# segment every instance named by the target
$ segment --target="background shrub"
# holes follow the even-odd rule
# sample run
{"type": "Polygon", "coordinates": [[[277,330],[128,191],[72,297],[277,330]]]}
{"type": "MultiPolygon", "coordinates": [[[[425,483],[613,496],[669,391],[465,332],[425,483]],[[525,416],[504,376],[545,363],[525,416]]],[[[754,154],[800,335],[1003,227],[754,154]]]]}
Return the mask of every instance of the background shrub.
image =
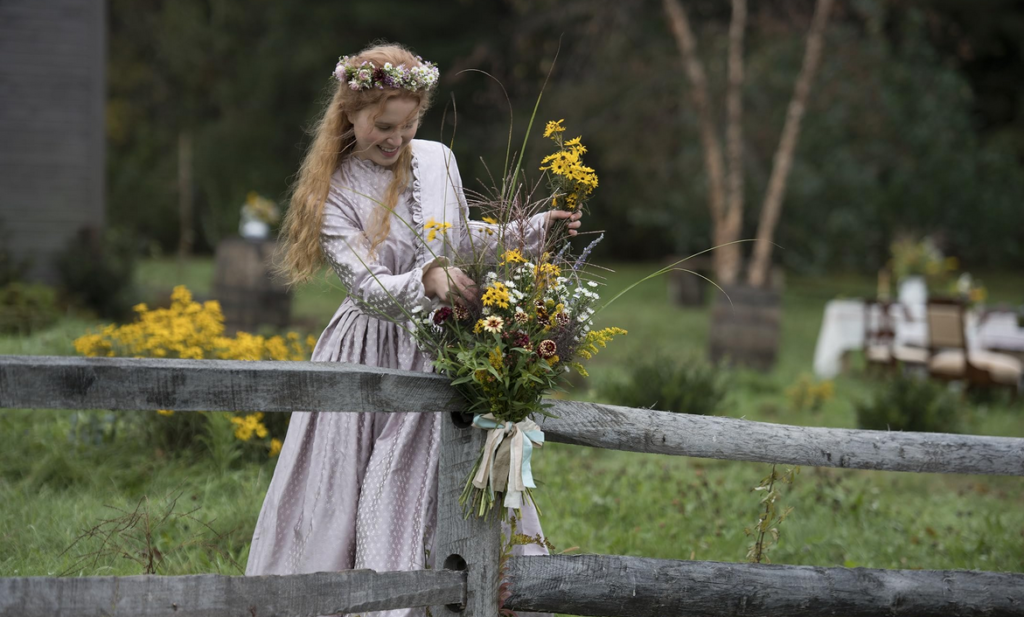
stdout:
{"type": "Polygon", "coordinates": [[[0,333],[27,335],[34,331],[53,325],[59,317],[56,301],[56,295],[53,289],[44,285],[14,282],[0,287],[0,333]]]}
{"type": "Polygon", "coordinates": [[[960,404],[956,397],[943,385],[929,380],[899,375],[889,379],[887,383],[878,388],[871,400],[855,404],[858,426],[865,429],[925,432],[947,432],[954,433],[960,431],[960,404]]]}
{"type": "Polygon", "coordinates": [[[628,362],[629,369],[625,380],[611,380],[600,386],[598,391],[601,398],[612,404],[634,407],[650,408],[665,411],[703,415],[712,415],[718,410],[726,395],[725,371],[718,366],[697,358],[675,359],[661,352],[652,354],[644,354],[641,358],[628,362]]]}
{"type": "Polygon", "coordinates": [[[135,245],[126,233],[110,229],[102,232],[92,228],[83,228],[54,260],[62,290],[67,294],[69,301],[94,311],[100,318],[120,321],[128,318],[137,296],[133,280],[136,257],[135,245]]]}

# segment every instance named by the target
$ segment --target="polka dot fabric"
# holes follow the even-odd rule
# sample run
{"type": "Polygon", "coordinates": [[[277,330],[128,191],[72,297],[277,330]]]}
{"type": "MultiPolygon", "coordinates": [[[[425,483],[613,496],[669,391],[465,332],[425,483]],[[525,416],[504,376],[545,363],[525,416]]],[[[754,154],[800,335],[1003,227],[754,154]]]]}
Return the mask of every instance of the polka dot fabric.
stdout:
{"type": "MultiPolygon", "coordinates": [[[[291,574],[358,569],[399,572],[432,566],[427,557],[434,536],[441,415],[432,413],[378,414],[317,410],[293,412],[286,438],[255,529],[246,570],[247,575],[291,574]]],[[[429,372],[432,364],[403,329],[378,315],[398,319],[417,306],[429,305],[421,280],[424,267],[439,255],[450,256],[451,245],[463,250],[494,250],[494,234],[485,233],[486,224],[468,221],[458,171],[450,151],[440,143],[413,140],[413,181],[397,203],[388,238],[371,253],[366,233],[372,226],[381,198],[393,172],[371,162],[349,157],[335,174],[325,208],[321,238],[322,249],[349,293],[321,336],[313,354],[313,361],[358,363],[369,366],[429,372]],[[422,225],[428,220],[453,223],[446,236],[425,243],[422,225]]],[[[536,218],[518,232],[526,243],[536,246],[542,238],[543,220],[536,218]]],[[[524,508],[523,532],[532,535],[542,532],[534,510],[524,508]]],[[[426,615],[423,608],[372,613],[377,616],[408,617],[426,615]]],[[[518,547],[520,554],[546,554],[540,546],[518,547]]]]}

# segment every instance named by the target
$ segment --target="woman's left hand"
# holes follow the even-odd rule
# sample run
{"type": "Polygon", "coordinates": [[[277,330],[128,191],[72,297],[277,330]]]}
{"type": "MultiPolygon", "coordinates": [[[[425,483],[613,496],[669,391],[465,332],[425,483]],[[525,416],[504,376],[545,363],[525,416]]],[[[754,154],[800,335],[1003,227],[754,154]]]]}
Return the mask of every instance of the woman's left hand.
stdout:
{"type": "Polygon", "coordinates": [[[557,220],[569,220],[565,226],[568,231],[568,235],[572,236],[576,236],[581,225],[580,219],[584,213],[580,212],[572,212],[561,210],[552,210],[548,212],[547,223],[549,231],[552,224],[557,220]]]}

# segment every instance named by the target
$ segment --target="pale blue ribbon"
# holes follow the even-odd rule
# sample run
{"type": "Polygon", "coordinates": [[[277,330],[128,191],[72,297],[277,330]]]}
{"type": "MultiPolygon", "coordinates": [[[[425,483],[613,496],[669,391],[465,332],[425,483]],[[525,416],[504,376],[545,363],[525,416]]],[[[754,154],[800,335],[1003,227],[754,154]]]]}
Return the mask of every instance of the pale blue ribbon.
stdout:
{"type": "MultiPolygon", "coordinates": [[[[519,423],[505,422],[499,421],[494,418],[483,415],[475,415],[472,424],[476,428],[490,431],[499,430],[502,434],[493,447],[495,455],[501,440],[509,433],[517,431],[523,434],[523,448],[520,475],[524,487],[536,488],[532,473],[531,458],[535,443],[539,446],[544,444],[545,440],[544,434],[532,420],[525,420],[519,423]]],[[[488,469],[493,471],[493,458],[486,462],[488,469]]],[[[493,473],[488,473],[488,484],[493,486],[493,473]]],[[[508,486],[507,498],[512,496],[513,490],[508,486]]]]}

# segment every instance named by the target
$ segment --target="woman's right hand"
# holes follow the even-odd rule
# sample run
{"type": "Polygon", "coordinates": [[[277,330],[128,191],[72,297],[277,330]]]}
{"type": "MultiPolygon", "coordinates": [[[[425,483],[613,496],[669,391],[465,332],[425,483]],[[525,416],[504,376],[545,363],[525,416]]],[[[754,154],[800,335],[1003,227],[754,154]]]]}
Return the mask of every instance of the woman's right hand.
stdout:
{"type": "Polygon", "coordinates": [[[473,305],[476,293],[476,283],[461,270],[455,267],[436,266],[427,270],[422,277],[425,290],[425,295],[429,298],[435,298],[443,302],[452,303],[460,297],[464,298],[465,303],[473,305]]]}

